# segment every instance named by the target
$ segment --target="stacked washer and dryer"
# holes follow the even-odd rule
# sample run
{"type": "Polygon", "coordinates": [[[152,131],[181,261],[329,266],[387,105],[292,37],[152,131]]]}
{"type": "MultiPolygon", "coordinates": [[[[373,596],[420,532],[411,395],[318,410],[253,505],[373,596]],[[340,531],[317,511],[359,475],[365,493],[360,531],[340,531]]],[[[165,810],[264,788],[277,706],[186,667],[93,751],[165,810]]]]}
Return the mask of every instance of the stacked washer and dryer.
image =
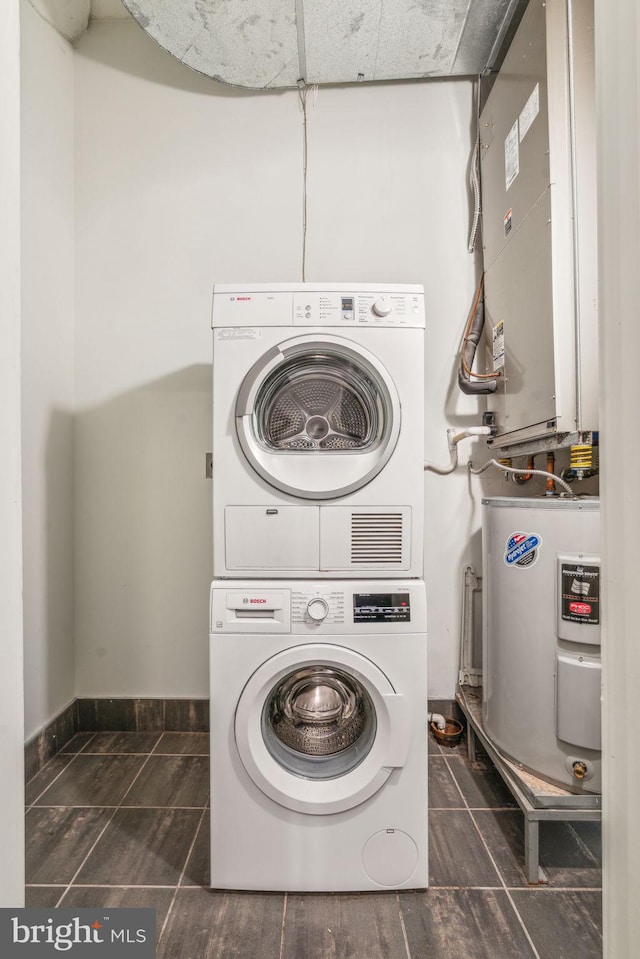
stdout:
{"type": "Polygon", "coordinates": [[[215,287],[213,301],[213,473],[214,573],[210,609],[211,729],[211,885],[215,888],[309,891],[421,888],[427,886],[427,753],[426,606],[423,571],[424,294],[420,286],[278,284],[215,287]]]}

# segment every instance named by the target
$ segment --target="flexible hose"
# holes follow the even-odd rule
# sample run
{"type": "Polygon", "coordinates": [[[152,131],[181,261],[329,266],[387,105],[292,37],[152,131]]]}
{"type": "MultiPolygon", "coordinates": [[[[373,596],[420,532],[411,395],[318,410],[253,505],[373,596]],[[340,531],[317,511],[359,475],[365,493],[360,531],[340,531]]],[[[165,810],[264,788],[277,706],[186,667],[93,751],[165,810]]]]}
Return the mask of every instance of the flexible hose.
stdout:
{"type": "Polygon", "coordinates": [[[577,498],[577,496],[568,484],[560,477],[542,470],[534,469],[535,470],[519,469],[502,465],[496,459],[492,459],[479,468],[473,468],[471,462],[468,463],[469,472],[475,475],[479,475],[491,466],[493,466],[501,471],[513,474],[531,473],[531,475],[537,475],[547,479],[551,478],[560,484],[573,499],[577,498]]]}
{"type": "Polygon", "coordinates": [[[441,714],[433,712],[428,712],[427,717],[427,721],[430,723],[435,723],[438,729],[442,731],[446,729],[446,722],[445,717],[441,714]]]}
{"type": "Polygon", "coordinates": [[[441,466],[431,463],[424,463],[424,471],[430,471],[442,476],[448,475],[455,471],[458,465],[458,451],[457,446],[460,441],[466,438],[492,435],[492,427],[470,427],[457,432],[455,428],[451,428],[447,429],[448,445],[450,456],[450,460],[449,464],[445,466],[441,466]]]}
{"type": "Polygon", "coordinates": [[[472,188],[474,200],[474,213],[468,241],[468,252],[474,254],[481,212],[481,200],[479,170],[479,161],[480,139],[478,134],[472,156],[470,171],[470,184],[472,188]]]}
{"type": "Polygon", "coordinates": [[[528,482],[531,478],[533,474],[532,472],[534,468],[534,456],[529,456],[527,460],[527,464],[526,471],[523,476],[513,475],[513,481],[518,485],[522,485],[528,482]]]}

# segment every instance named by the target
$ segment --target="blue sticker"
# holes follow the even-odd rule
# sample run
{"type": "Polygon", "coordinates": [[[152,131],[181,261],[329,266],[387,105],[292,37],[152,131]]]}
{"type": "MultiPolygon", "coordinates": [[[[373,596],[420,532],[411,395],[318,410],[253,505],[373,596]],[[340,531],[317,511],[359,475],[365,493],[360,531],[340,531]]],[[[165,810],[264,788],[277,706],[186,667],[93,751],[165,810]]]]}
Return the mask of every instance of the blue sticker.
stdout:
{"type": "Polygon", "coordinates": [[[542,543],[541,537],[537,534],[518,531],[513,533],[507,541],[504,556],[504,561],[506,565],[512,567],[527,568],[532,566],[536,561],[538,557],[538,551],[542,543]]]}

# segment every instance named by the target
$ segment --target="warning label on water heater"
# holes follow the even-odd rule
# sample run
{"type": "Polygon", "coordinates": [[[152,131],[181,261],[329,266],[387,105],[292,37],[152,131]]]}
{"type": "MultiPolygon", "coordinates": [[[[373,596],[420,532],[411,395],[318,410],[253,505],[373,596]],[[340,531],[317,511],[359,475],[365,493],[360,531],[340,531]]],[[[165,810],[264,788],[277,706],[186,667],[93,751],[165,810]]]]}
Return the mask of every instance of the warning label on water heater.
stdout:
{"type": "Polygon", "coordinates": [[[561,563],[561,617],[565,621],[593,625],[600,624],[600,567],[596,565],[582,565],[578,563],[561,563]]]}

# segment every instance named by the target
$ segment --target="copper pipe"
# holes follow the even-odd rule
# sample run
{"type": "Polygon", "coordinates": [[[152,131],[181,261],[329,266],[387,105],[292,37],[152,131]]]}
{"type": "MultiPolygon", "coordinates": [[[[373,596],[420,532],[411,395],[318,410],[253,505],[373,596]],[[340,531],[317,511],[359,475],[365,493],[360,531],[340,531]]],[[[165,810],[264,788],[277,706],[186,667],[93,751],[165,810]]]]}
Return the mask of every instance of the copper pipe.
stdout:
{"type": "Polygon", "coordinates": [[[521,485],[529,481],[533,477],[534,461],[534,456],[530,455],[527,459],[526,467],[527,471],[513,477],[514,481],[517,485],[521,485]]]}
{"type": "MultiPolygon", "coordinates": [[[[549,473],[555,473],[555,456],[553,452],[549,451],[546,457],[546,471],[549,473]]],[[[557,495],[555,482],[553,478],[549,477],[546,482],[546,495],[551,496],[557,495]]]]}

